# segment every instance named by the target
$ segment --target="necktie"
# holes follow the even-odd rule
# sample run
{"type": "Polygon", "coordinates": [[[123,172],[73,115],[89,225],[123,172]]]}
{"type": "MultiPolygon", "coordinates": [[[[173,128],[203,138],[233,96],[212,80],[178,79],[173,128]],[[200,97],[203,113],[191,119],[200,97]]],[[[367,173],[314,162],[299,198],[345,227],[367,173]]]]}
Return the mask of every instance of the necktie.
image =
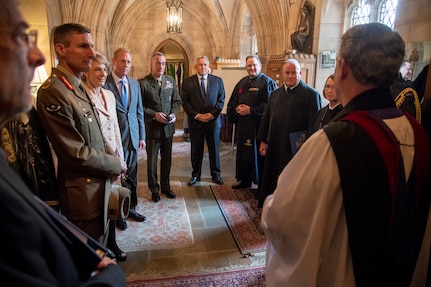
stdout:
{"type": "Polygon", "coordinates": [[[127,109],[128,103],[128,97],[126,88],[126,84],[124,79],[121,79],[122,86],[121,87],[121,92],[122,100],[124,107],[126,107],[127,109]]]}
{"type": "Polygon", "coordinates": [[[85,95],[85,92],[86,94],[85,89],[82,85],[83,84],[79,84],[79,88],[85,95]]]}
{"type": "Polygon", "coordinates": [[[205,78],[203,77],[201,77],[201,83],[200,87],[202,96],[205,97],[205,78]]]}

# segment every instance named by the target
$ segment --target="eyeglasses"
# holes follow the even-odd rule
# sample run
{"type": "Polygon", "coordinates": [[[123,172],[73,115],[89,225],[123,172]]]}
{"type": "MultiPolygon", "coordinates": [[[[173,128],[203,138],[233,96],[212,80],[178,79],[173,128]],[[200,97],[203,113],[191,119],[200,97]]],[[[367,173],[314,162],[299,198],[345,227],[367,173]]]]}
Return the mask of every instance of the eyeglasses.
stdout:
{"type": "Polygon", "coordinates": [[[28,46],[30,48],[35,48],[37,45],[37,30],[31,30],[27,32],[6,31],[4,31],[0,30],[0,34],[4,34],[11,35],[12,37],[12,41],[13,41],[19,44],[23,44],[28,46]]]}
{"type": "Polygon", "coordinates": [[[14,41],[19,41],[25,43],[28,47],[33,48],[37,46],[38,32],[37,30],[31,30],[27,32],[11,32],[1,31],[0,33],[2,33],[12,35],[12,36],[14,39],[14,41]]]}
{"type": "Polygon", "coordinates": [[[37,30],[30,30],[30,31],[26,33],[18,34],[18,35],[28,46],[32,48],[37,46],[38,32],[37,30]]]}
{"type": "Polygon", "coordinates": [[[333,85],[325,85],[324,88],[327,89],[335,89],[335,86],[333,85]]]}

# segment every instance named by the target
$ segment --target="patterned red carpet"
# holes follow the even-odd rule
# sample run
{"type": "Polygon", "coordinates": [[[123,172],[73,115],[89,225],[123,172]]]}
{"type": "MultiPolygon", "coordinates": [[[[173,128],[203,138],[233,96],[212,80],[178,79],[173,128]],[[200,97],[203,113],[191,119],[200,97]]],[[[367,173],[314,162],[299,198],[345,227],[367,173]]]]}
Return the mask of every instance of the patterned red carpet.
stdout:
{"type": "Polygon", "coordinates": [[[264,267],[242,270],[238,270],[226,272],[210,274],[182,276],[173,278],[169,278],[146,280],[143,282],[128,282],[126,286],[130,287],[173,287],[171,286],[180,287],[185,286],[208,287],[228,286],[231,287],[258,287],[265,286],[265,276],[264,267]]]}
{"type": "Polygon", "coordinates": [[[258,200],[255,199],[254,194],[254,190],[247,189],[233,190],[230,183],[221,186],[211,185],[211,189],[216,199],[228,225],[233,235],[242,254],[246,256],[261,252],[265,252],[266,248],[266,237],[260,225],[261,219],[261,209],[258,208],[258,200]]]}
{"type": "Polygon", "coordinates": [[[147,220],[143,222],[138,222],[131,220],[127,220],[128,227],[125,231],[116,230],[118,244],[123,251],[127,252],[149,250],[172,249],[193,245],[194,241],[192,230],[183,195],[180,181],[171,181],[171,188],[178,196],[174,199],[168,199],[162,195],[161,201],[154,203],[151,199],[151,194],[146,183],[142,182],[138,183],[138,206],[137,211],[147,217],[147,220]]]}

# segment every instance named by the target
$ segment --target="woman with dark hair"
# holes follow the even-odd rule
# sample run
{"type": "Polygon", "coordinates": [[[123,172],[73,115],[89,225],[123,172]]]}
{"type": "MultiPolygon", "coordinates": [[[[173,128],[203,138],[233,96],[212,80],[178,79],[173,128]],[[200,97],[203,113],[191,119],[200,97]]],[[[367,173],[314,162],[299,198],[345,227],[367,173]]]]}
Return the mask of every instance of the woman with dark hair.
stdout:
{"type": "Polygon", "coordinates": [[[335,117],[342,108],[341,104],[335,90],[334,79],[334,74],[331,74],[327,79],[323,90],[323,94],[324,98],[328,100],[329,104],[323,108],[317,111],[315,118],[315,122],[312,128],[307,133],[307,137],[311,136],[314,132],[326,125],[335,117]]]}

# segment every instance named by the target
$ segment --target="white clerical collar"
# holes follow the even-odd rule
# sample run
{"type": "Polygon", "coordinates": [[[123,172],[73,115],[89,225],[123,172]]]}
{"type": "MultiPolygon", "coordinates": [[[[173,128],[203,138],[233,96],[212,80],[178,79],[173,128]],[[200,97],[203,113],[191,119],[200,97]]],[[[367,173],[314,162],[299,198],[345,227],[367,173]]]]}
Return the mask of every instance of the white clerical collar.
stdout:
{"type": "Polygon", "coordinates": [[[299,80],[296,85],[292,87],[287,87],[284,83],[285,91],[287,92],[294,89],[295,88],[299,85],[299,80]]]}

